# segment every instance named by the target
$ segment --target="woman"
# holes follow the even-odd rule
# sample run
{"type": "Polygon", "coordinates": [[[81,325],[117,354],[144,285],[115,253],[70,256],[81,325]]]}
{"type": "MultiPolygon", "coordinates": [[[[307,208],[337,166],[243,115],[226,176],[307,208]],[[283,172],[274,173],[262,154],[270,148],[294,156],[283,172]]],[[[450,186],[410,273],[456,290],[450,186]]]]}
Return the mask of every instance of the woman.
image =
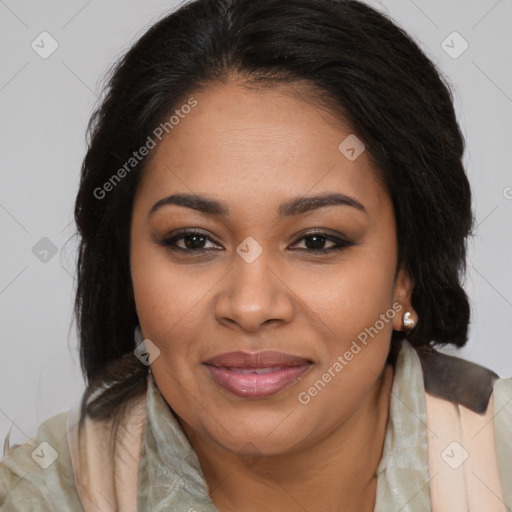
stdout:
{"type": "Polygon", "coordinates": [[[81,404],[42,423],[35,439],[12,449],[1,469],[2,510],[344,511],[504,510],[512,505],[512,381],[478,365],[436,352],[435,345],[466,344],[470,307],[460,281],[473,220],[470,189],[461,160],[465,148],[448,89],[432,63],[403,31],[380,13],[357,1],[305,0],[195,0],[151,27],[113,70],[106,97],[91,120],[89,144],[74,213],[81,238],[76,309],[80,333],[82,366],[88,385],[81,404]]]}

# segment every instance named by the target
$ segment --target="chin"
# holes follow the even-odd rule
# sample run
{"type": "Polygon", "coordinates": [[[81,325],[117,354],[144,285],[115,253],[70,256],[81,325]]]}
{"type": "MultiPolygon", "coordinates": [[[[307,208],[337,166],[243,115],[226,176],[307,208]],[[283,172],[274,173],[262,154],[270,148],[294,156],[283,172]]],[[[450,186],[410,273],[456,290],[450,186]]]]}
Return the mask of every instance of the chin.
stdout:
{"type": "Polygon", "coordinates": [[[291,452],[308,437],[307,426],[304,421],[297,422],[295,414],[283,413],[282,408],[280,413],[273,414],[266,411],[250,414],[239,412],[233,415],[224,415],[220,418],[207,418],[201,430],[217,444],[226,450],[241,456],[274,456],[291,452]],[[285,420],[293,417],[295,418],[293,423],[285,420]]]}

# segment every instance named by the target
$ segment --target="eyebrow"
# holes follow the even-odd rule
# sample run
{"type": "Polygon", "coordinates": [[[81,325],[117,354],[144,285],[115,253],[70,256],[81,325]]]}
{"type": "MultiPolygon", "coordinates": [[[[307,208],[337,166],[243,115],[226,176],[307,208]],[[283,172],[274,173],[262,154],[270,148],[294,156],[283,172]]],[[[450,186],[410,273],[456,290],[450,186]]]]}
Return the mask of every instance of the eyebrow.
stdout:
{"type": "MultiPolygon", "coordinates": [[[[338,205],[349,206],[367,214],[367,210],[363,204],[354,198],[341,193],[329,193],[313,196],[298,197],[281,204],[278,209],[278,217],[281,218],[298,215],[324,207],[338,205]]],[[[193,209],[207,215],[218,217],[225,217],[229,216],[230,212],[228,205],[222,202],[208,197],[195,194],[176,193],[163,198],[156,202],[151,208],[149,212],[148,217],[162,207],[168,205],[176,205],[193,209]]]]}

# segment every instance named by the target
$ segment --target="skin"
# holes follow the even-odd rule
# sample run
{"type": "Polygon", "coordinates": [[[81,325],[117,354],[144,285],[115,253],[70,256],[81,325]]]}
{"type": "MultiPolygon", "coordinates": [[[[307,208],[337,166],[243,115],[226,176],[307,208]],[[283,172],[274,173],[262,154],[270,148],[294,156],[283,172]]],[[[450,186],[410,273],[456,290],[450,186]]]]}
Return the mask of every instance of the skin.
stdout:
{"type": "Polygon", "coordinates": [[[134,201],[131,231],[131,270],[137,312],[143,336],[159,347],[160,355],[150,364],[156,383],[197,453],[213,500],[220,511],[372,511],[375,504],[376,470],[381,457],[388,416],[393,369],[385,364],[393,329],[402,330],[402,314],[408,309],[418,319],[410,304],[412,281],[404,270],[395,275],[397,256],[396,229],[391,199],[377,179],[366,152],[351,162],[337,148],[351,132],[350,127],[303,97],[306,91],[289,85],[258,90],[248,89],[235,79],[194,94],[198,104],[154,149],[134,201]],[[256,351],[265,349],[276,350],[310,359],[314,364],[300,380],[270,397],[256,399],[241,399],[214,383],[202,362],[215,355],[236,350],[256,351]],[[300,404],[298,394],[308,390],[366,328],[372,326],[391,306],[397,302],[404,308],[307,404],[300,404]],[[348,205],[332,205],[281,219],[276,216],[279,205],[299,196],[309,196],[332,191],[351,196],[364,205],[366,213],[348,205]],[[203,195],[226,203],[231,213],[225,217],[210,216],[182,206],[166,205],[147,216],[152,206],[160,199],[178,192],[203,195]],[[195,244],[188,238],[177,240],[178,247],[203,249],[203,254],[182,253],[158,242],[182,228],[197,228],[212,238],[195,244]],[[315,228],[355,244],[323,255],[314,252],[337,245],[326,239],[315,242],[303,237],[315,228]],[[257,241],[263,252],[250,264],[235,251],[248,236],[257,241]]]}

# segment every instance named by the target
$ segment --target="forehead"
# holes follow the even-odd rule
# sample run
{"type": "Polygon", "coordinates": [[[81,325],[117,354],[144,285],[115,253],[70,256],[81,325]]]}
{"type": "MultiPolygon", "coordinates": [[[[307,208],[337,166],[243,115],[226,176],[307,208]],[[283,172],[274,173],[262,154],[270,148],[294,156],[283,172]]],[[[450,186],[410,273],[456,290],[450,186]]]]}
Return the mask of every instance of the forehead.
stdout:
{"type": "Polygon", "coordinates": [[[319,106],[307,90],[286,85],[258,90],[246,88],[236,83],[212,85],[200,92],[190,95],[198,102],[162,139],[151,155],[137,194],[153,202],[167,195],[178,192],[205,194],[231,203],[233,212],[275,202],[280,203],[287,198],[332,191],[357,197],[369,210],[382,208],[389,200],[378,180],[365,150],[355,159],[346,157],[355,153],[346,153],[346,146],[354,146],[357,155],[363,148],[352,133],[349,126],[319,106]]]}

